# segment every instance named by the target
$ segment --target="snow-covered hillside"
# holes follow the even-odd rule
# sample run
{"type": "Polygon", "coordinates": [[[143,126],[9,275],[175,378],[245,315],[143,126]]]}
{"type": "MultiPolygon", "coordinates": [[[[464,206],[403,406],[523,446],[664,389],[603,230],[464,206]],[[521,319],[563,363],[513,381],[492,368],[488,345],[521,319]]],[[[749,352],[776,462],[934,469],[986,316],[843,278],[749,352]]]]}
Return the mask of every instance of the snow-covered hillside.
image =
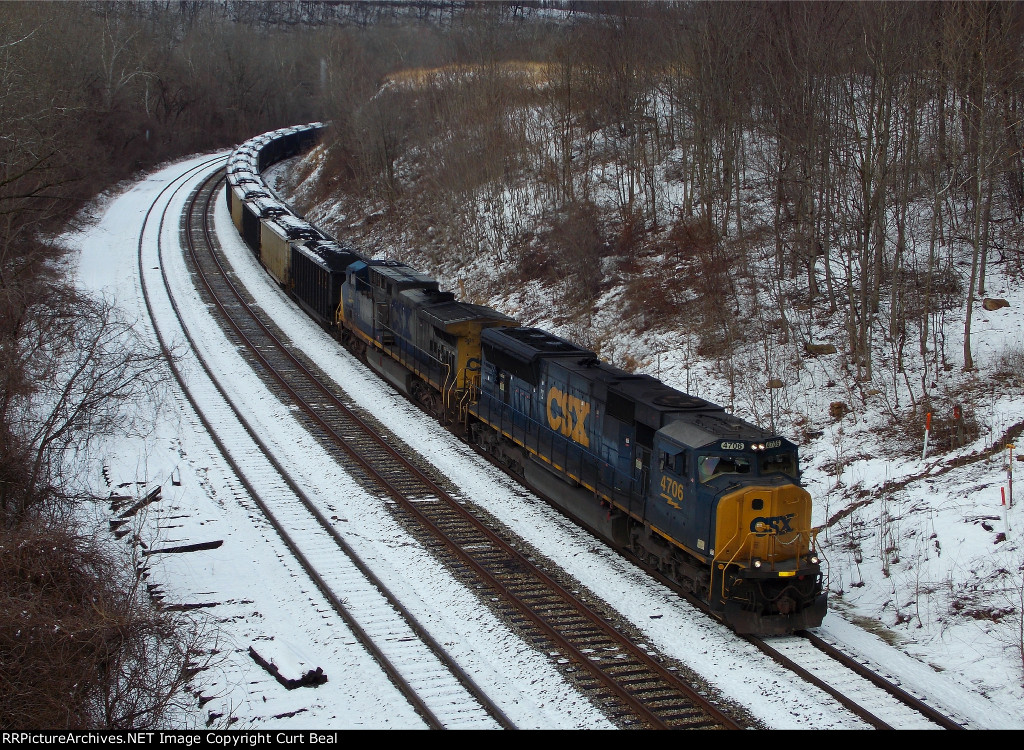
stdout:
{"type": "MultiPolygon", "coordinates": [[[[1006,691],[1012,700],[1024,700],[1024,643],[1021,626],[1024,613],[1024,479],[1024,467],[1011,447],[1024,426],[1024,330],[1020,313],[1024,295],[1009,263],[989,263],[986,296],[1008,303],[999,307],[976,298],[971,329],[975,370],[963,372],[964,309],[953,305],[939,320],[931,340],[942,342],[943,369],[926,369],[915,344],[904,348],[903,372],[894,364],[893,345],[880,334],[875,342],[874,378],[858,382],[843,351],[842,317],[813,308],[789,307],[786,312],[794,331],[814,331],[815,341],[838,343],[835,352],[807,347],[807,338],[767,334],[748,336],[727,352],[701,357],[699,330],[646,324],[644,304],[613,257],[605,263],[602,293],[585,315],[576,316],[562,303],[566,289],[556,281],[531,280],[509,286],[507,262],[491,251],[455,262],[443,252],[419,250],[439,244],[436,234],[399,208],[365,219],[365,205],[339,195],[310,207],[307,218],[355,242],[368,254],[402,260],[438,277],[444,288],[590,347],[615,364],[656,376],[673,386],[724,405],[797,441],[802,446],[803,480],[815,500],[815,520],[829,565],[830,608],[983,694],[1006,691]],[[921,401],[923,377],[936,380],[927,384],[930,401],[921,401]],[[1012,497],[1013,468],[1018,475],[1016,502],[1012,497]],[[766,387],[772,377],[781,381],[781,387],[766,387]]],[[[323,153],[314,151],[304,162],[268,176],[281,193],[301,205],[313,195],[323,153]]],[[[763,294],[734,298],[724,289],[720,304],[743,305],[751,326],[763,332],[764,310],[776,308],[779,301],[763,294]]],[[[643,262],[671,266],[667,259],[652,251],[643,262]]],[[[960,274],[969,273],[969,255],[954,266],[960,274]]],[[[752,257],[769,257],[772,249],[764,247],[752,257]]],[[[751,217],[758,203],[751,195],[751,217]]]]}

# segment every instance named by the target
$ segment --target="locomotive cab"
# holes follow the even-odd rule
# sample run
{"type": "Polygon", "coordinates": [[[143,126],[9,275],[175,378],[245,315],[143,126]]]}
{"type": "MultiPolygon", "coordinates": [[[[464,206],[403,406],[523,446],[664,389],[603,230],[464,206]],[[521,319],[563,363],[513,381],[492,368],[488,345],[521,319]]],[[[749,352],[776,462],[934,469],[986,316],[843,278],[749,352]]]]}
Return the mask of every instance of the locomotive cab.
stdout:
{"type": "Polygon", "coordinates": [[[816,531],[812,526],[810,493],[798,485],[796,447],[779,437],[762,441],[722,441],[696,453],[698,495],[704,495],[714,516],[715,539],[712,554],[709,601],[719,604],[736,631],[765,635],[782,634],[820,625],[826,611],[826,596],[823,592],[821,562],[816,549],[816,531]]]}
{"type": "Polygon", "coordinates": [[[350,264],[341,291],[344,320],[358,339],[366,345],[364,360],[404,393],[415,399],[430,413],[448,423],[452,420],[465,423],[470,388],[479,388],[480,366],[480,331],[489,326],[513,326],[516,320],[481,306],[457,301],[453,293],[441,290],[437,281],[399,262],[373,260],[350,264]]]}
{"type": "Polygon", "coordinates": [[[646,514],[652,532],[679,545],[687,556],[696,560],[711,573],[694,580],[704,590],[696,592],[739,633],[780,634],[820,625],[826,610],[826,597],[822,592],[822,571],[815,545],[816,531],[811,528],[811,497],[798,483],[797,447],[777,436],[762,440],[730,438],[708,442],[704,430],[711,417],[703,414],[703,418],[672,422],[657,433],[651,469],[652,479],[646,514]]]}

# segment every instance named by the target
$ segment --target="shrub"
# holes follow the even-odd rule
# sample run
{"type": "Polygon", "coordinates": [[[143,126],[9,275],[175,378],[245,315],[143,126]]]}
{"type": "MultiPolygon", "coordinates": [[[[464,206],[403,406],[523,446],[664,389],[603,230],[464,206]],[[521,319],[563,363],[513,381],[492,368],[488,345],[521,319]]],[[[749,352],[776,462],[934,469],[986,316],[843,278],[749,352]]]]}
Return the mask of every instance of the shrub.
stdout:
{"type": "Polygon", "coordinates": [[[192,659],[203,651],[199,629],[185,614],[157,610],[141,590],[141,573],[130,556],[110,544],[65,530],[55,523],[32,520],[0,532],[0,724],[10,730],[53,729],[68,730],[153,728],[167,725],[173,713],[187,709],[192,700],[185,688],[199,668],[192,659]]]}

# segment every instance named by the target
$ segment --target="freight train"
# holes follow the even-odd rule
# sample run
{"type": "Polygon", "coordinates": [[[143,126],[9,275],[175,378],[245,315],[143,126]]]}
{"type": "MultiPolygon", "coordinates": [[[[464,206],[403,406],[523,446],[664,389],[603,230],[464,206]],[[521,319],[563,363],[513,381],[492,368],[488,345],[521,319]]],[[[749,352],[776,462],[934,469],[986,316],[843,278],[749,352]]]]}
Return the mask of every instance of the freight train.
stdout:
{"type": "Polygon", "coordinates": [[[247,245],[282,288],[311,316],[382,377],[457,434],[501,462],[511,473],[591,531],[666,575],[705,604],[713,614],[740,634],[777,635],[820,626],[826,612],[825,572],[817,549],[810,494],[801,486],[797,445],[726,412],[724,408],[675,389],[650,376],[629,373],[601,361],[593,352],[489,308],[459,301],[435,280],[404,263],[374,259],[330,237],[292,212],[265,183],[260,174],[270,165],[306,150],[316,142],[326,125],[315,123],[268,133],[241,145],[228,160],[226,198],[232,219],[247,245]]]}

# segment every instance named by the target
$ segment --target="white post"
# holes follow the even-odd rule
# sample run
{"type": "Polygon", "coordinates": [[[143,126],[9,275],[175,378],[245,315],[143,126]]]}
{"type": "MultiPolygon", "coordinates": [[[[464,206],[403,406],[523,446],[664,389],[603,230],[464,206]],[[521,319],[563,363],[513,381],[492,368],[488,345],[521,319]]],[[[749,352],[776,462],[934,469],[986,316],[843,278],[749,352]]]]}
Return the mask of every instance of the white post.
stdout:
{"type": "Polygon", "coordinates": [[[1008,460],[1007,471],[1009,492],[1008,493],[1009,496],[1007,506],[1008,508],[1012,508],[1013,498],[1013,473],[1012,469],[1013,465],[1013,455],[1014,443],[1007,443],[1008,455],[1008,460]]]}
{"type": "Polygon", "coordinates": [[[1008,536],[1010,529],[1009,518],[1007,505],[1006,501],[1006,497],[1005,488],[1001,487],[1002,508],[1004,515],[1004,527],[1008,536]]]}

